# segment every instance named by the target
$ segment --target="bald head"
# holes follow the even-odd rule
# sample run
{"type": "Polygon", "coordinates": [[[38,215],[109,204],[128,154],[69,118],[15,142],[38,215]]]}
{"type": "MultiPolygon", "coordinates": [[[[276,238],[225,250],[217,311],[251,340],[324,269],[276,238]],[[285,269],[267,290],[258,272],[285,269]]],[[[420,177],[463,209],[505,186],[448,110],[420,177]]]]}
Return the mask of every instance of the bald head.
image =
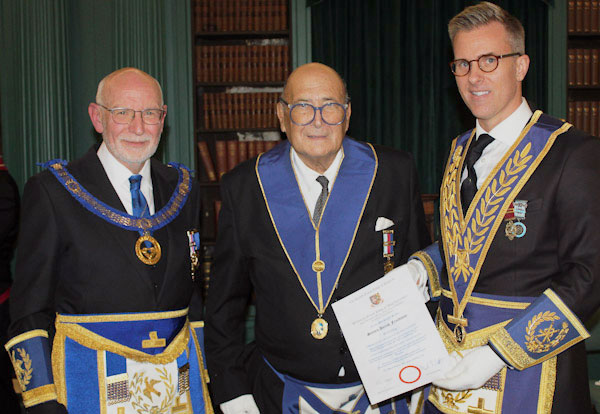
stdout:
{"type": "Polygon", "coordinates": [[[115,71],[104,77],[99,83],[96,96],[96,102],[106,106],[112,106],[111,101],[115,92],[127,87],[131,87],[136,88],[146,86],[153,88],[156,92],[160,99],[159,106],[163,106],[163,96],[161,87],[158,81],[147,73],[136,68],[126,67],[115,71]]]}
{"type": "Polygon", "coordinates": [[[339,90],[339,96],[333,97],[344,103],[349,102],[349,98],[344,80],[341,77],[335,70],[330,67],[320,63],[313,62],[300,66],[291,73],[285,84],[282,96],[285,100],[289,102],[294,99],[294,94],[298,94],[300,89],[304,89],[307,85],[311,83],[315,84],[324,82],[330,85],[334,89],[339,90]]]}

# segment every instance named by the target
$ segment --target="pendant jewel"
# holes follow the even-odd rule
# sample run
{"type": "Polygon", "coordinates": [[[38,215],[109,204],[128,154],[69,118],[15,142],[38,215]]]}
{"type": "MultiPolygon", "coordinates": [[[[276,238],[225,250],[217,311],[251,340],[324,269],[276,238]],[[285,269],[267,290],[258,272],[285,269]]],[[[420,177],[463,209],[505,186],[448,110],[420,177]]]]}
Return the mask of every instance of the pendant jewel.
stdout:
{"type": "Polygon", "coordinates": [[[320,316],[319,316],[312,322],[311,327],[311,335],[316,339],[320,339],[318,340],[325,338],[328,332],[328,322],[320,316]]]}
{"type": "Polygon", "coordinates": [[[161,247],[158,241],[147,232],[146,231],[143,235],[138,238],[135,245],[135,249],[136,255],[140,261],[147,265],[155,265],[160,260],[161,256],[161,247]]]}

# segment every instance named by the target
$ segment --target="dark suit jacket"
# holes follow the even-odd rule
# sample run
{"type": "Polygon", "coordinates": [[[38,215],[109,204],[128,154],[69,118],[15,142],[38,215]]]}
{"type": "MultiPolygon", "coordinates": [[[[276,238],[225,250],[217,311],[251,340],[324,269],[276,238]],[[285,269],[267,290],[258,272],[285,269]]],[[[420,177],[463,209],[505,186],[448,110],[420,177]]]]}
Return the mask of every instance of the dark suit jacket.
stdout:
{"type": "MultiPolygon", "coordinates": [[[[330,305],[323,316],[329,323],[329,334],[320,341],[310,335],[310,324],[316,317],[316,311],[306,296],[281,246],[265,205],[255,171],[256,159],[251,159],[224,176],[221,185],[223,203],[221,209],[213,275],[207,301],[206,338],[207,363],[215,399],[218,404],[244,394],[253,394],[262,413],[281,411],[281,384],[262,360],[263,355],[278,371],[306,381],[325,383],[347,383],[360,380],[330,305]],[[252,291],[255,295],[256,313],[255,328],[256,344],[245,348],[243,340],[245,310],[252,291]],[[347,374],[341,379],[338,375],[341,365],[347,374]]],[[[382,233],[374,231],[377,217],[385,217],[394,221],[395,265],[406,263],[409,255],[429,242],[413,161],[408,153],[376,147],[379,164],[376,177],[350,253],[332,300],[338,300],[383,276],[382,233]]]]}
{"type": "Polygon", "coordinates": [[[12,280],[10,267],[15,247],[18,229],[19,207],[19,195],[18,188],[14,180],[6,170],[0,170],[0,295],[10,286],[12,280]]]}
{"type": "MultiPolygon", "coordinates": [[[[59,182],[50,171],[44,171],[29,179],[25,187],[15,277],[11,299],[11,337],[33,329],[51,330],[55,313],[77,314],[165,311],[190,307],[190,320],[200,320],[202,315],[202,303],[195,284],[191,281],[189,249],[186,231],[198,226],[200,214],[198,192],[194,185],[187,201],[175,220],[153,233],[162,248],[162,257],[156,266],[147,266],[135,256],[134,244],[139,236],[137,232],[122,229],[98,217],[85,209],[59,182]]],[[[96,147],[92,149],[81,158],[68,164],[67,169],[91,194],[115,209],[125,211],[96,154],[96,147]]],[[[156,211],[166,205],[178,182],[178,171],[152,159],[151,170],[156,211]]]]}
{"type": "MultiPolygon", "coordinates": [[[[494,237],[473,292],[497,295],[538,297],[548,288],[552,289],[583,322],[600,306],[600,142],[597,138],[585,135],[579,131],[571,129],[558,137],[550,150],[515,199],[528,200],[525,222],[527,228],[525,236],[511,241],[505,236],[504,221],[494,237]]],[[[552,413],[591,412],[588,385],[585,346],[581,342],[558,355],[555,395],[552,413]]],[[[442,273],[442,287],[449,289],[447,273],[442,273]]]]}

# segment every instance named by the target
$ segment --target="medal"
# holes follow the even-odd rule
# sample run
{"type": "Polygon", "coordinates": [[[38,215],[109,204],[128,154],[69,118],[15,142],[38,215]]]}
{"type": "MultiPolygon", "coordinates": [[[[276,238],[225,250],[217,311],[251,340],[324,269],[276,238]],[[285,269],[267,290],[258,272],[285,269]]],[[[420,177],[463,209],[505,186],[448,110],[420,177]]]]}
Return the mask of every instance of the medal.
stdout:
{"type": "Polygon", "coordinates": [[[326,336],[328,332],[328,322],[320,316],[314,320],[311,325],[311,334],[315,339],[319,339],[320,340],[326,337],[326,336]]]}
{"type": "Polygon", "coordinates": [[[199,264],[199,260],[198,251],[200,248],[200,236],[198,232],[194,229],[195,230],[189,230],[186,232],[188,237],[188,242],[190,251],[191,269],[191,275],[192,281],[195,281],[195,274],[198,268],[199,264]]]}
{"type": "Polygon", "coordinates": [[[148,233],[146,232],[136,240],[135,249],[136,255],[140,261],[147,265],[155,265],[160,260],[161,256],[161,247],[157,240],[148,233]]]}
{"type": "Polygon", "coordinates": [[[514,201],[509,208],[504,220],[508,220],[505,230],[505,234],[508,239],[512,241],[515,238],[522,238],[526,233],[526,226],[521,220],[525,220],[526,214],[527,204],[528,204],[527,200],[514,200],[514,201]],[[515,223],[514,219],[518,220],[515,223]]]}
{"type": "Polygon", "coordinates": [[[394,257],[394,249],[395,241],[393,240],[394,236],[394,230],[382,230],[383,244],[383,257],[388,260],[384,263],[384,274],[389,272],[395,267],[391,259],[394,257]]]}

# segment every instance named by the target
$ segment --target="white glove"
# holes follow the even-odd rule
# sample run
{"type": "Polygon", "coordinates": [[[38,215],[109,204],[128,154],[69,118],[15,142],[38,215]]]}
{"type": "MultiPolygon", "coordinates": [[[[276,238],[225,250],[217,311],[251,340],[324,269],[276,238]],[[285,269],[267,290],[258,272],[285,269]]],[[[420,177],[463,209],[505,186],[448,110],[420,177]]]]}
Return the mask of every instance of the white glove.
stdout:
{"type": "Polygon", "coordinates": [[[386,276],[392,276],[394,275],[403,278],[409,278],[413,280],[421,294],[422,294],[424,303],[430,300],[429,292],[427,283],[428,279],[427,273],[425,267],[417,260],[410,260],[409,262],[390,271],[386,276]]]}
{"type": "MultiPolygon", "coordinates": [[[[507,365],[504,362],[487,344],[480,347],[474,348],[459,361],[455,366],[445,373],[444,377],[437,380],[433,381],[433,385],[437,387],[449,390],[458,391],[469,389],[477,389],[484,385],[490,378],[507,365]]],[[[456,359],[454,355],[450,356],[456,359]]]]}
{"type": "Polygon", "coordinates": [[[252,395],[250,394],[245,394],[240,396],[226,402],[220,404],[220,408],[223,414],[261,414],[252,395]]]}

